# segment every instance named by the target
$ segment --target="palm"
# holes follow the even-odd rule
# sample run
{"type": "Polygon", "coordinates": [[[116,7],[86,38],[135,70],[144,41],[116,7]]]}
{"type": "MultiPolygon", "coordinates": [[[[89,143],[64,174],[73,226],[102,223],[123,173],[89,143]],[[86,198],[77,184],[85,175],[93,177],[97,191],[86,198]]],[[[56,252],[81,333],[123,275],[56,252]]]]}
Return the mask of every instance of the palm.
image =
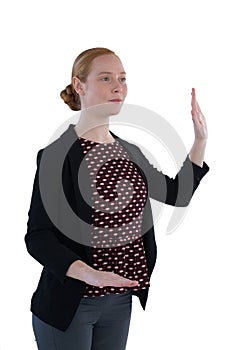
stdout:
{"type": "Polygon", "coordinates": [[[191,109],[192,118],[194,125],[195,140],[205,140],[208,138],[208,134],[206,122],[205,118],[202,112],[196,99],[196,95],[195,90],[196,89],[192,88],[192,97],[191,101],[192,111],[191,109]]]}

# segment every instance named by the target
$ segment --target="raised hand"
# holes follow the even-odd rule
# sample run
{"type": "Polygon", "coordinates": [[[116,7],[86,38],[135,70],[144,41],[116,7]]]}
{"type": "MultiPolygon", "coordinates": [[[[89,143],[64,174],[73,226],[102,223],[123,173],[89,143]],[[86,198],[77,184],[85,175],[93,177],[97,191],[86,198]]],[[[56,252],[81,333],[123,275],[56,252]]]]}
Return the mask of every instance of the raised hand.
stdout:
{"type": "Polygon", "coordinates": [[[192,96],[191,101],[192,111],[191,109],[192,118],[194,125],[195,140],[200,140],[202,141],[207,140],[208,136],[207,126],[206,124],[206,120],[204,116],[196,99],[196,93],[194,88],[192,88],[192,96]]]}
{"type": "Polygon", "coordinates": [[[201,167],[203,166],[204,155],[208,136],[206,121],[204,116],[196,99],[196,93],[194,88],[192,88],[192,94],[191,103],[192,109],[191,111],[194,128],[195,139],[192,147],[190,151],[189,156],[190,160],[201,167]]]}

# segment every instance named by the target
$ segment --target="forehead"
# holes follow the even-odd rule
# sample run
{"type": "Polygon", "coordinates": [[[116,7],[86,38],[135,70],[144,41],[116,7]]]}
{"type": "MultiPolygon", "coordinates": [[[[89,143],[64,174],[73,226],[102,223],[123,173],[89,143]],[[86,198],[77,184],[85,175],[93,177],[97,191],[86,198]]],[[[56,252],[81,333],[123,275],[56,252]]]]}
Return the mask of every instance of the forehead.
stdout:
{"type": "Polygon", "coordinates": [[[92,63],[90,67],[90,73],[88,74],[97,74],[103,71],[120,73],[120,72],[124,71],[123,66],[119,58],[112,54],[106,54],[108,55],[103,55],[99,56],[94,59],[93,59],[92,63]]]}

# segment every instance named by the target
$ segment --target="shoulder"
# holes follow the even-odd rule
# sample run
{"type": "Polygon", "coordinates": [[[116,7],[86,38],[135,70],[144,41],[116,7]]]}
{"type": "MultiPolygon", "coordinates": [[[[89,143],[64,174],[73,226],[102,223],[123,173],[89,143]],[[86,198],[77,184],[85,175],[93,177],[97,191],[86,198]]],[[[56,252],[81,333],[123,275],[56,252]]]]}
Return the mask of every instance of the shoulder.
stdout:
{"type": "Polygon", "coordinates": [[[37,157],[36,155],[37,162],[37,166],[40,162],[43,154],[44,154],[44,158],[53,160],[51,159],[56,159],[68,149],[72,146],[73,143],[77,140],[77,136],[74,130],[74,126],[73,124],[69,124],[69,126],[64,128],[58,132],[59,133],[53,135],[52,140],[49,144],[42,148],[37,151],[37,157]]]}

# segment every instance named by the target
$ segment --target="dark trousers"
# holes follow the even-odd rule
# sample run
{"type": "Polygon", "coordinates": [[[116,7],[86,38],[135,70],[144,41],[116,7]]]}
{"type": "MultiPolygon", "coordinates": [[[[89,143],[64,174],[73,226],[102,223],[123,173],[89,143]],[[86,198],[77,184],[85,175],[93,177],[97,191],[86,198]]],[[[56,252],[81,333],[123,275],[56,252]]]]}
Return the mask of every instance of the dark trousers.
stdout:
{"type": "Polygon", "coordinates": [[[82,298],[76,313],[71,323],[65,332],[49,325],[41,320],[32,313],[32,323],[36,341],[39,350],[124,350],[126,346],[131,316],[132,306],[132,295],[130,290],[122,294],[110,294],[100,297],[92,297],[82,298]]]}

